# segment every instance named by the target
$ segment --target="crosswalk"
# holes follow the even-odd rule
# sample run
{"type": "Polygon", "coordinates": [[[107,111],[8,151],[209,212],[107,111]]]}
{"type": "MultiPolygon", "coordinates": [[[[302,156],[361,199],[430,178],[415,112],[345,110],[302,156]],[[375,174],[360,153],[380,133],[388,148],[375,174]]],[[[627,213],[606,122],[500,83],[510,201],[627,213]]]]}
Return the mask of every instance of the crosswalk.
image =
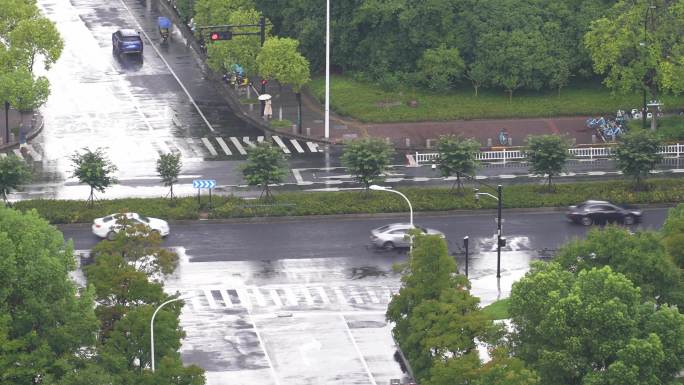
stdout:
{"type": "MultiPolygon", "coordinates": [[[[255,138],[245,137],[206,137],[196,138],[190,137],[184,138],[178,137],[152,139],[148,147],[159,154],[181,153],[184,158],[225,159],[226,157],[243,158],[247,155],[249,148],[254,148],[259,143],[268,141],[281,150],[285,154],[296,156],[297,155],[313,154],[323,152],[322,148],[316,142],[293,139],[285,139],[273,134],[270,138],[259,136],[255,138]]],[[[44,155],[40,144],[25,144],[24,152],[17,148],[0,152],[0,157],[5,157],[9,155],[15,155],[32,162],[42,162],[44,155]]]]}
{"type": "MultiPolygon", "coordinates": [[[[214,309],[245,309],[251,311],[261,308],[268,309],[283,309],[287,310],[325,308],[329,306],[351,306],[386,305],[399,290],[399,286],[373,285],[293,285],[271,286],[217,287],[179,290],[183,296],[189,298],[186,302],[186,306],[195,311],[200,311],[214,309]]],[[[174,291],[173,287],[166,290],[174,291]]]]}

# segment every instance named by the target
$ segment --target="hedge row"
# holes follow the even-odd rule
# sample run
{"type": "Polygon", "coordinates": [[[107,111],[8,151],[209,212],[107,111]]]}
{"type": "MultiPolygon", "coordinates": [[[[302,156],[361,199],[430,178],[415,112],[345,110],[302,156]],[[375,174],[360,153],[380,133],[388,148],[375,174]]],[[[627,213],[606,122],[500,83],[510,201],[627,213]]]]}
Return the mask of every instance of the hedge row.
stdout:
{"type": "MultiPolygon", "coordinates": [[[[29,200],[17,202],[15,207],[21,210],[34,209],[53,224],[64,223],[90,222],[94,218],[124,211],[140,212],[148,216],[170,219],[197,219],[201,210],[211,218],[232,218],[262,216],[296,216],[365,213],[406,212],[407,208],[404,201],[394,194],[378,191],[364,192],[359,190],[336,192],[285,192],[277,194],[272,201],[248,200],[232,196],[214,196],[213,207],[200,207],[193,197],[179,198],[173,201],[161,198],[104,200],[96,202],[93,208],[87,207],[84,201],[62,200],[29,200]]],[[[504,186],[503,207],[511,208],[562,207],[590,199],[608,200],[618,204],[675,203],[684,202],[684,178],[650,179],[647,190],[636,191],[629,181],[609,181],[557,184],[553,193],[547,193],[545,187],[527,184],[504,186]]],[[[470,187],[463,196],[448,188],[433,187],[429,188],[399,188],[409,198],[415,211],[433,211],[467,209],[496,208],[496,200],[485,198],[475,201],[470,187]]]]}

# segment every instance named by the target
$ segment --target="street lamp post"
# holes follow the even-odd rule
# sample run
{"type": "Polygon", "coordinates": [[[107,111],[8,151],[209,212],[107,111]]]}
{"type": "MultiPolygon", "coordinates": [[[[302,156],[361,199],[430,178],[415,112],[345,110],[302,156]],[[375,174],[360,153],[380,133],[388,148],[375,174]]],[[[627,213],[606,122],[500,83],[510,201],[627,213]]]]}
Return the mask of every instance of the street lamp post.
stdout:
{"type": "MultiPolygon", "coordinates": [[[[387,187],[376,185],[369,185],[369,189],[376,191],[385,191],[397,194],[404,198],[407,203],[409,207],[410,217],[410,224],[411,228],[414,228],[413,219],[413,211],[411,203],[407,197],[402,193],[387,187]]],[[[409,235],[409,240],[410,252],[412,252],[413,235],[409,235]]]]}
{"type": "Polygon", "coordinates": [[[330,121],[329,115],[330,89],[330,0],[326,0],[326,25],[325,48],[325,93],[324,116],[324,138],[328,139],[330,135],[329,121],[330,121]]]}
{"type": "Polygon", "coordinates": [[[154,320],[157,313],[162,307],[172,302],[187,299],[183,297],[179,297],[167,301],[158,306],[154,312],[151,318],[150,323],[150,336],[151,358],[151,368],[153,373],[155,370],[155,365],[154,332],[154,320]]]}
{"type": "Polygon", "coordinates": [[[496,277],[501,278],[500,271],[501,251],[502,243],[506,241],[501,238],[502,232],[501,226],[502,222],[502,185],[499,184],[497,187],[497,196],[487,193],[483,192],[479,192],[479,189],[475,189],[475,196],[478,200],[480,195],[484,195],[492,198],[497,200],[498,205],[497,210],[497,272],[496,277]]]}

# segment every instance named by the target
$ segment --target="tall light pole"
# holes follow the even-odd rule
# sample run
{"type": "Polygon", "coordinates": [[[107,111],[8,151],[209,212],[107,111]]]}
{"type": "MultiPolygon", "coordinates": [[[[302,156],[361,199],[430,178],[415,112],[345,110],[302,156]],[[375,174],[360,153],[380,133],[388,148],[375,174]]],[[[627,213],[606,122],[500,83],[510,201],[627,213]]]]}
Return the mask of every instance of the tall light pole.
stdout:
{"type": "Polygon", "coordinates": [[[325,139],[329,139],[330,133],[329,120],[329,116],[330,84],[330,0],[326,0],[326,45],[325,49],[326,53],[325,66],[325,91],[324,124],[325,128],[324,137],[325,139]]]}
{"type": "Polygon", "coordinates": [[[502,218],[502,185],[499,184],[497,187],[497,196],[487,193],[483,192],[479,192],[479,189],[475,189],[475,196],[478,200],[480,195],[487,196],[497,200],[498,205],[497,224],[497,272],[496,277],[499,278],[501,277],[500,272],[501,248],[505,244],[505,240],[501,238],[502,232],[501,228],[502,218]]]}
{"type": "Polygon", "coordinates": [[[154,312],[151,318],[150,323],[150,336],[151,358],[151,368],[153,373],[155,370],[155,365],[154,332],[154,320],[157,313],[162,307],[168,304],[176,301],[188,299],[187,297],[179,297],[167,301],[158,306],[154,312]]]}
{"type": "MultiPolygon", "coordinates": [[[[656,6],[650,2],[645,14],[644,19],[644,41],[639,45],[643,47],[642,50],[644,56],[645,64],[647,59],[648,54],[647,50],[648,44],[648,34],[647,36],[648,28],[648,20],[650,13],[652,18],[651,25],[653,26],[655,19],[655,12],[656,6]]],[[[647,107],[647,95],[646,84],[647,76],[649,76],[650,68],[647,68],[643,79],[642,79],[644,83],[643,94],[642,125],[642,129],[646,129],[647,107]]],[[[658,111],[654,111],[652,115],[652,119],[654,119],[657,112],[658,111]]],[[[651,81],[655,81],[655,79],[651,79],[651,81]]]]}
{"type": "MultiPolygon", "coordinates": [[[[410,219],[410,225],[412,229],[414,228],[413,219],[413,211],[411,203],[407,197],[402,193],[387,187],[376,185],[369,185],[369,189],[377,191],[385,191],[397,194],[401,196],[407,203],[409,207],[410,219]]],[[[413,235],[409,235],[409,240],[410,252],[412,252],[413,239],[413,235]]]]}

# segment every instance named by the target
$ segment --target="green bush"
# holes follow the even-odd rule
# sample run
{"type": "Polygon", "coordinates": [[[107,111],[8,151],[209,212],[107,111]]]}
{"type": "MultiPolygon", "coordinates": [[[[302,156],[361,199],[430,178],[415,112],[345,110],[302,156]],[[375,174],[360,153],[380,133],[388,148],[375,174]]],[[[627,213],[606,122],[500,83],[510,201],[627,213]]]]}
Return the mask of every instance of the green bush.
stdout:
{"type": "MultiPolygon", "coordinates": [[[[202,207],[210,218],[232,218],[262,216],[292,216],[402,212],[408,211],[405,202],[394,194],[378,191],[343,191],[339,192],[281,192],[271,200],[245,199],[233,196],[213,196],[211,208],[206,197],[202,200],[202,207]]],[[[647,180],[648,190],[635,192],[632,183],[627,181],[609,181],[555,184],[555,192],[547,193],[545,186],[526,184],[504,186],[503,193],[503,207],[511,208],[565,207],[589,199],[603,199],[619,204],[675,203],[684,201],[684,178],[661,178],[647,180]]],[[[29,200],[17,202],[14,207],[23,211],[33,209],[53,224],[63,223],[89,222],[96,218],[118,212],[131,211],[166,219],[197,219],[200,207],[194,197],[184,197],[172,201],[160,198],[140,199],[122,199],[97,201],[92,208],[87,207],[84,201],[62,200],[29,200]]],[[[467,191],[464,195],[457,194],[447,187],[430,187],[426,188],[399,188],[410,200],[415,211],[467,210],[484,208],[493,209],[497,206],[496,200],[483,198],[476,202],[473,195],[467,191]]]]}

